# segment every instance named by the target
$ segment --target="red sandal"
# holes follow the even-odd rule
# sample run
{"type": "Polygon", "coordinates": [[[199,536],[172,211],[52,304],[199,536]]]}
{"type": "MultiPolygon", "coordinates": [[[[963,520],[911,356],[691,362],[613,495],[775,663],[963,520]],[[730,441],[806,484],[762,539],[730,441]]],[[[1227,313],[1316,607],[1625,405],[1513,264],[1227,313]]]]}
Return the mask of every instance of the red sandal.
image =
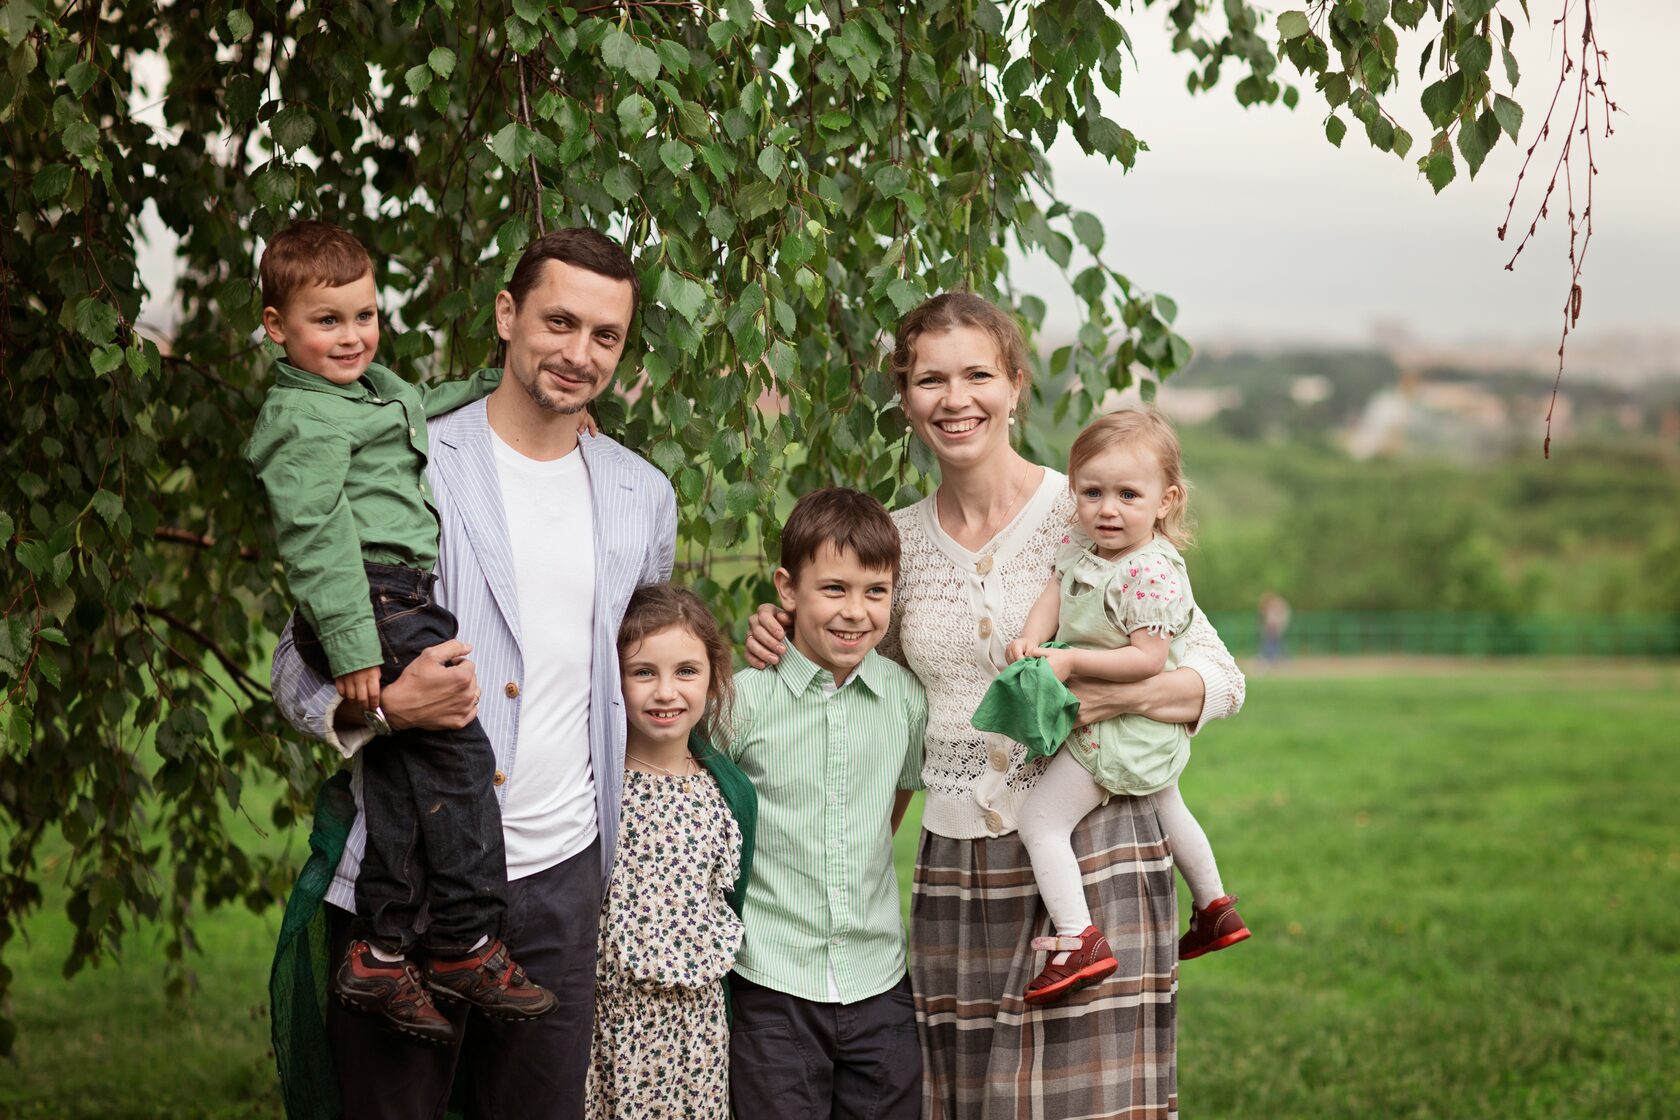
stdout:
{"type": "Polygon", "coordinates": [[[1079,937],[1057,936],[1033,938],[1032,948],[1037,951],[1049,951],[1052,955],[1039,975],[1028,984],[1022,998],[1029,1004],[1042,1004],[1056,1001],[1073,992],[1098,983],[1117,969],[1118,965],[1103,934],[1094,926],[1088,926],[1079,937]],[[1053,963],[1057,953],[1066,953],[1066,960],[1061,964],[1053,963]]]}

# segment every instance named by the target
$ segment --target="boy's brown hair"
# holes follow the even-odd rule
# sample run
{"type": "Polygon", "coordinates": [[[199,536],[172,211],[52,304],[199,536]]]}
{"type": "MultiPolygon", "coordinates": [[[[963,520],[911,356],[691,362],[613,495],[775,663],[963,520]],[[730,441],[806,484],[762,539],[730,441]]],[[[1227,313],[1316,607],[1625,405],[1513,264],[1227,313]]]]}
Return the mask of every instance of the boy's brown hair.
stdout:
{"type": "Polygon", "coordinates": [[[898,532],[888,512],[879,500],[858,490],[840,487],[831,487],[808,493],[797,502],[782,530],[781,545],[781,565],[796,582],[801,568],[815,557],[823,542],[832,545],[836,551],[850,551],[865,568],[890,570],[895,583],[899,575],[901,552],[898,532]]]}
{"type": "Polygon", "coordinates": [[[622,620],[617,645],[620,659],[647,637],[673,626],[683,627],[701,643],[706,652],[709,668],[707,709],[701,725],[712,745],[723,745],[728,740],[734,696],[732,651],[715,619],[703,601],[691,591],[668,583],[641,586],[632,595],[622,620]]]}
{"type": "Polygon", "coordinates": [[[372,257],[360,241],[342,228],[320,220],[302,220],[274,235],[265,248],[259,266],[263,306],[283,310],[288,302],[298,291],[313,286],[339,287],[357,280],[373,271],[372,257]]]}

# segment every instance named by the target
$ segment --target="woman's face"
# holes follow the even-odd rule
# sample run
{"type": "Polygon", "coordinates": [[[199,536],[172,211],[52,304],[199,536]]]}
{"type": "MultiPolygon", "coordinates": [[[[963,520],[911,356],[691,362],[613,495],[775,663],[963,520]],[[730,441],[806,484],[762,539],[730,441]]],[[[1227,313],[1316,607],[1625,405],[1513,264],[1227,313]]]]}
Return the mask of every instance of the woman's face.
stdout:
{"type": "Polygon", "coordinates": [[[903,393],[903,409],[914,433],[931,449],[943,467],[977,465],[1009,452],[1009,419],[1020,398],[1019,372],[1005,368],[992,335],[978,327],[960,326],[947,331],[924,333],[914,341],[914,358],[903,393]]]}

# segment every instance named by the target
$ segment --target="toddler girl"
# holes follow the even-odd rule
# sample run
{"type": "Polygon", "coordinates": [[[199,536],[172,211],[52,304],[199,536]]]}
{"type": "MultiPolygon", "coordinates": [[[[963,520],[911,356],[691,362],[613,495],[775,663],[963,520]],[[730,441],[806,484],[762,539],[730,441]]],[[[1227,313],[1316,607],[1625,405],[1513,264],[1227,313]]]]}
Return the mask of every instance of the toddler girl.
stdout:
{"type": "Polygon", "coordinates": [[[626,768],[617,859],[605,897],[597,955],[597,998],[586,1115],[592,1119],[664,1117],[726,1120],[728,1113],[728,1038],[723,977],[731,970],[743,936],[739,910],[750,868],[756,800],[751,784],[707,739],[727,729],[732,690],[732,655],[708,609],[694,594],[665,584],[637,589],[623,617],[618,643],[627,726],[626,768]]]}
{"type": "MultiPolygon", "coordinates": [[[[1023,634],[1007,648],[1007,658],[1043,657],[1061,682],[1071,675],[1120,682],[1140,681],[1177,666],[1180,654],[1173,639],[1187,629],[1195,608],[1183,561],[1176,547],[1190,543],[1185,523],[1186,491],[1177,436],[1165,418],[1152,410],[1111,413],[1088,425],[1072,446],[1068,473],[1078,521],[1056,555],[1055,572],[1030,613],[1023,634]],[[1073,648],[1045,648],[1052,636],[1073,648]]],[[[1189,735],[1185,727],[1128,714],[1087,727],[1076,727],[1028,797],[1019,828],[1057,936],[1034,940],[1034,948],[1052,950],[1045,967],[1023,993],[1029,1003],[1047,1003],[1101,980],[1118,966],[1102,933],[1093,926],[1069,835],[1081,819],[1113,794],[1151,795],[1174,858],[1194,897],[1195,914],[1179,946],[1180,959],[1189,959],[1248,938],[1249,932],[1223,889],[1209,841],[1179,795],[1177,780],[1189,756],[1189,735]]]]}

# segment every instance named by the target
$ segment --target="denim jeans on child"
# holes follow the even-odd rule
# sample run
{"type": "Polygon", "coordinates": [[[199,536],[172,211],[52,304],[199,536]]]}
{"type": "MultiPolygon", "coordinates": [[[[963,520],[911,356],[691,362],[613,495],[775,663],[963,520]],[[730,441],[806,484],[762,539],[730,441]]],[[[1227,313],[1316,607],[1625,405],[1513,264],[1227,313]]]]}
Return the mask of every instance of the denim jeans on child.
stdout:
{"type": "MultiPolygon", "coordinates": [[[[492,746],[476,719],[460,731],[405,729],[374,739],[361,749],[366,848],[356,883],[356,910],[372,943],[387,951],[407,954],[417,942],[416,927],[424,904],[428,920],[422,941],[429,952],[439,956],[464,956],[483,935],[499,936],[506,908],[506,866],[501,817],[493,783],[495,764],[492,746]]],[[[365,563],[373,612],[382,647],[381,687],[389,686],[424,649],[456,637],[458,623],[433,597],[434,574],[400,566],[365,563]]],[[[332,678],[321,644],[305,619],[294,616],[294,644],[303,660],[324,677],[332,678]]]]}

